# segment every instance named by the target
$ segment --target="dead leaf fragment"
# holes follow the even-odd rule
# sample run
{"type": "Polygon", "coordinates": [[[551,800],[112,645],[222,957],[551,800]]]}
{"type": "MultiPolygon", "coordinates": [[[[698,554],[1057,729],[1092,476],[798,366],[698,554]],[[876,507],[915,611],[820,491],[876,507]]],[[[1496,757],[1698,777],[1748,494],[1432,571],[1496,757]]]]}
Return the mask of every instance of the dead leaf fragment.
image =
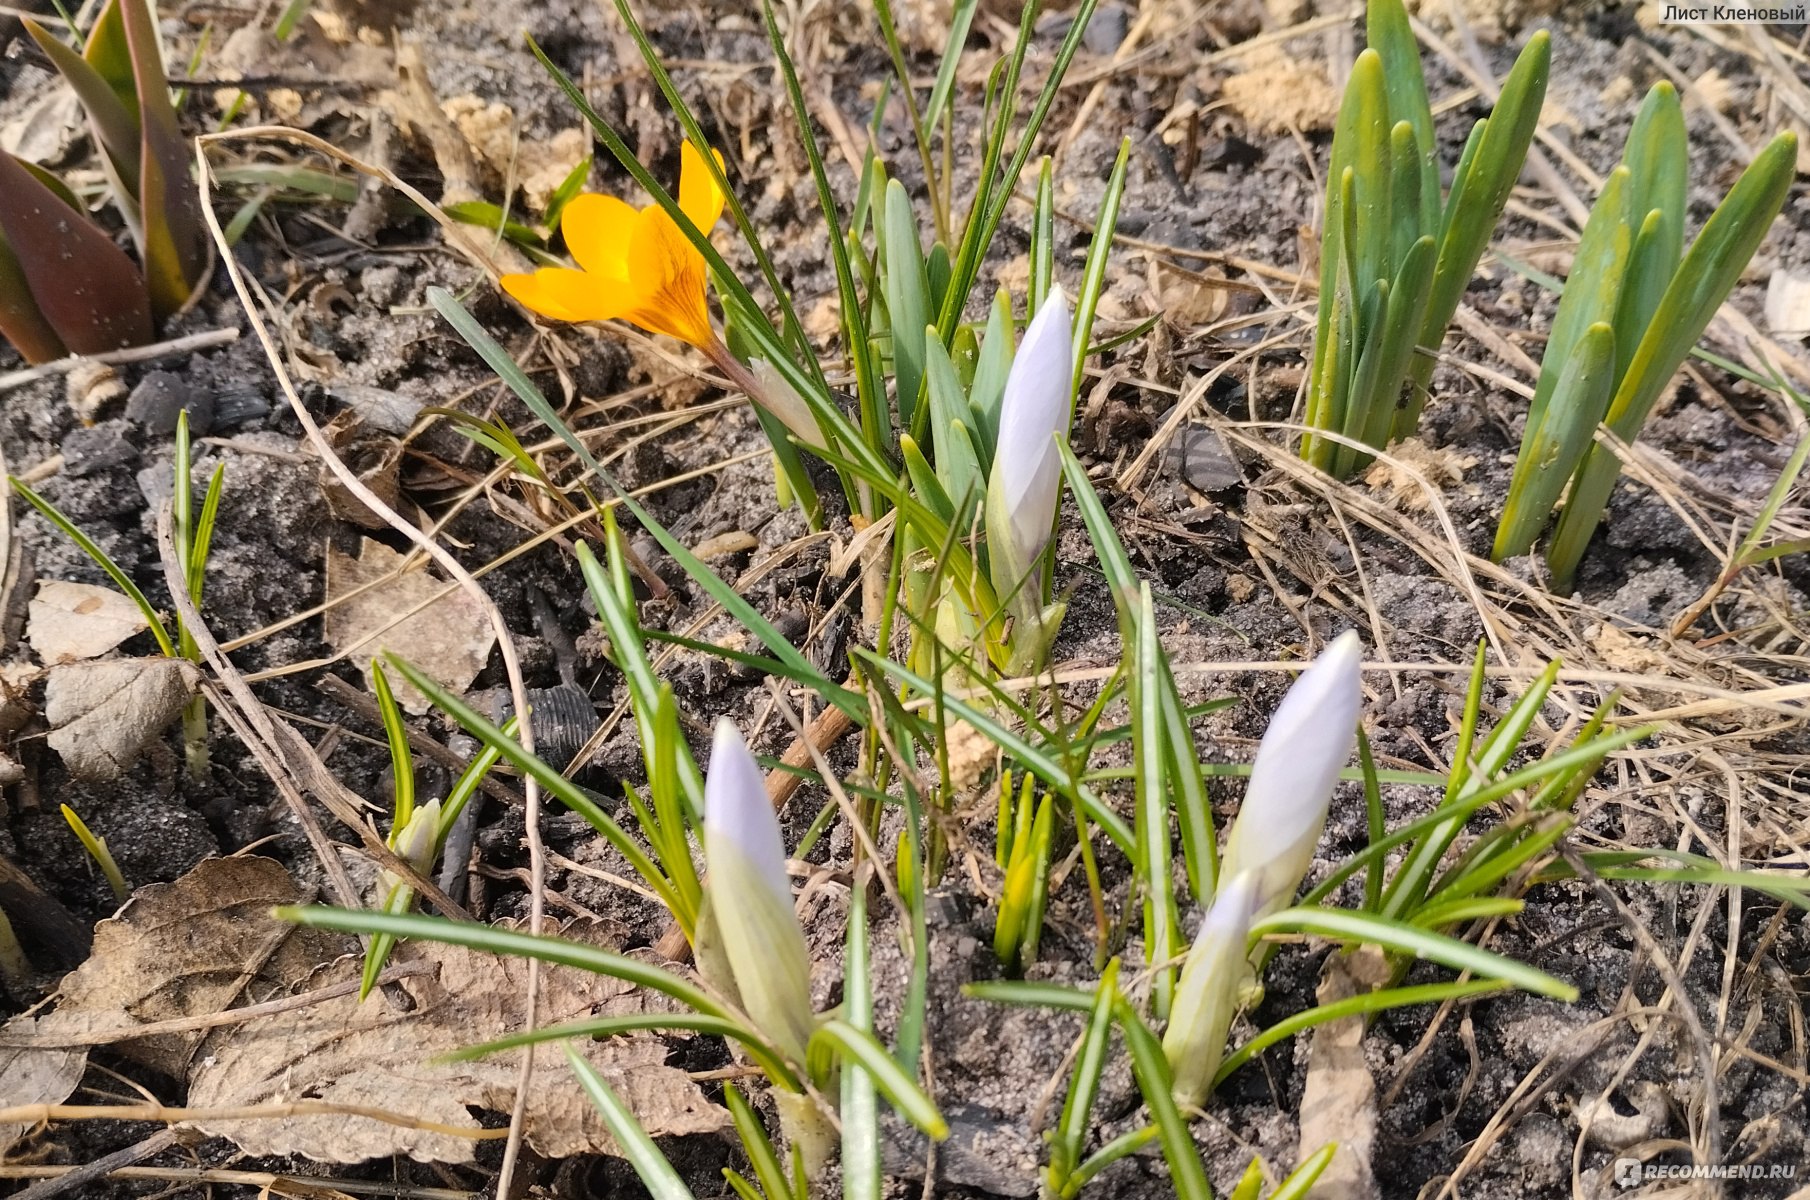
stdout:
{"type": "MultiPolygon", "coordinates": [[[[271,906],[305,899],[279,863],[252,856],[207,859],[175,882],[141,888],[117,915],[95,926],[91,956],[62,980],[55,1010],[39,1017],[17,1017],[0,1027],[0,1097],[5,1105],[59,1104],[73,1092],[86,1067],[87,1049],[69,1042],[107,1035],[119,1054],[180,1080],[203,1033],[169,1034],[117,1041],[118,1033],[149,1022],[215,1014],[231,1006],[259,966],[293,929],[268,916],[271,906]]],[[[27,1130],[21,1125],[0,1126],[0,1154],[27,1130]]]]}
{"type": "Polygon", "coordinates": [[[1212,324],[1224,314],[1228,306],[1230,294],[1224,280],[1204,273],[1185,270],[1160,260],[1152,260],[1152,285],[1165,318],[1179,329],[1188,330],[1212,324]]]}
{"type": "Polygon", "coordinates": [[[1478,464],[1475,457],[1442,447],[1432,447],[1417,438],[1410,438],[1390,445],[1388,459],[1378,459],[1365,474],[1364,481],[1372,490],[1386,493],[1398,507],[1408,511],[1425,511],[1436,497],[1428,492],[1428,486],[1440,490],[1463,483],[1467,472],[1478,464]]]}
{"type": "MultiPolygon", "coordinates": [[[[7,1106],[61,1103],[73,1093],[86,1068],[87,1054],[83,1049],[51,1049],[11,1048],[0,1046],[0,1097],[7,1106]]],[[[32,1127],[24,1123],[0,1123],[0,1156],[29,1131],[32,1127]]],[[[20,1017],[6,1024],[5,1032],[28,1032],[38,1024],[34,1018],[20,1017]]]]}
{"type": "MultiPolygon", "coordinates": [[[[1330,1021],[1314,1029],[1301,1104],[1300,1137],[1302,1147],[1338,1143],[1339,1150],[1310,1193],[1317,1200],[1365,1200],[1380,1194],[1372,1169],[1372,1154],[1378,1116],[1375,1080],[1363,1051],[1365,1024],[1362,1016],[1330,1021]]],[[[1322,1004],[1336,1003],[1380,985],[1389,975],[1389,967],[1376,947],[1366,947],[1353,955],[1335,955],[1329,959],[1317,997],[1322,1004]]]]}
{"type": "MultiPolygon", "coordinates": [[[[89,1029],[117,1030],[134,1024],[218,1013],[232,1004],[264,960],[294,929],[270,916],[270,908],[304,900],[302,892],[281,865],[268,858],[248,856],[207,859],[174,882],[141,887],[117,915],[96,925],[91,958],[63,979],[57,1010],[39,1022],[41,1033],[80,1025],[89,1029]]],[[[180,1079],[202,1033],[160,1035],[119,1043],[118,1053],[180,1079]]]]}
{"type": "Polygon", "coordinates": [[[144,747],[161,735],[196,691],[202,679],[200,670],[187,660],[171,658],[135,658],[64,664],[51,668],[46,685],[45,716],[53,730],[46,739],[75,777],[96,781],[114,778],[130,767],[144,747]]]}
{"type": "MultiPolygon", "coordinates": [[[[459,693],[468,688],[488,660],[495,634],[479,604],[459,587],[442,582],[422,567],[394,576],[406,556],[377,541],[365,539],[355,559],[329,545],[326,564],[326,593],[329,606],[323,618],[325,641],[364,670],[368,683],[372,659],[385,650],[393,651],[449,689],[459,693]]],[[[391,678],[399,702],[412,714],[423,714],[429,706],[426,696],[399,679],[391,678]]]]}
{"type": "MultiPolygon", "coordinates": [[[[254,1022],[217,1032],[192,1077],[189,1104],[201,1108],[280,1103],[302,1099],[379,1108],[462,1131],[479,1128],[471,1107],[507,1112],[513,1103],[519,1062],[516,1051],[473,1062],[437,1063],[448,1052],[521,1029],[526,963],[452,946],[415,942],[407,947],[409,958],[433,962],[438,971],[400,980],[414,1007],[401,1013],[376,994],[362,1004],[350,995],[286,1015],[282,1021],[254,1022]]],[[[344,1164],[401,1153],[421,1161],[470,1162],[475,1142],[450,1132],[396,1125],[357,1116],[309,1115],[201,1128],[231,1138],[246,1154],[300,1156],[344,1164]]],[[[581,1050],[655,1137],[714,1132],[727,1126],[727,1113],[710,1102],[685,1071],[666,1064],[666,1043],[650,1033],[584,1043],[581,1050]]],[[[539,1152],[551,1158],[615,1151],[600,1119],[570,1072],[547,1061],[529,1094],[525,1134],[539,1152]]],[[[542,1024],[583,1018],[605,1003],[616,1013],[640,998],[627,984],[568,968],[543,970],[542,1024]]],[[[359,962],[347,958],[324,968],[303,985],[310,990],[357,977],[359,962]]]]}
{"type": "Polygon", "coordinates": [[[100,656],[148,627],[148,621],[136,603],[114,589],[89,584],[52,580],[42,582],[28,607],[27,638],[41,661],[51,666],[100,656]]]}

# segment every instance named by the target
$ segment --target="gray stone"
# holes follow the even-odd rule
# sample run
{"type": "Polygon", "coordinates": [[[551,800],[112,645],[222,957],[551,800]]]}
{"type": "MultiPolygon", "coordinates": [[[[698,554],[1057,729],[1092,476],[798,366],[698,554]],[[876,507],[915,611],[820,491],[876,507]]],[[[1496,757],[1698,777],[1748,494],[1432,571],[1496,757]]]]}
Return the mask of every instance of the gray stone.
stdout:
{"type": "Polygon", "coordinates": [[[112,420],[89,427],[73,429],[62,441],[61,448],[64,459],[63,475],[73,478],[85,477],[133,464],[137,459],[137,450],[126,437],[123,422],[112,420]]]}
{"type": "Polygon", "coordinates": [[[1226,491],[1240,486],[1243,481],[1242,470],[1220,434],[1213,430],[1196,426],[1185,426],[1177,431],[1164,450],[1163,465],[1196,490],[1208,494],[1226,491]]]}
{"type": "Polygon", "coordinates": [[[151,434],[169,435],[175,431],[180,413],[186,408],[192,435],[204,435],[213,427],[215,400],[209,390],[194,387],[182,377],[168,371],[151,371],[141,378],[127,398],[125,417],[151,434]]]}

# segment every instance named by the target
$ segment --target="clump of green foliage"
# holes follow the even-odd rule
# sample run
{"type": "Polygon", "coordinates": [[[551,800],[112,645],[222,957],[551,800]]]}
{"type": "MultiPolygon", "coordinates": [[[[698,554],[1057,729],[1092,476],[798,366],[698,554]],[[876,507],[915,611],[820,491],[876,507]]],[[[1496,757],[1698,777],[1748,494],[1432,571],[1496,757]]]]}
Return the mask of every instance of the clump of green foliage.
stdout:
{"type": "Polygon", "coordinates": [[[37,22],[25,17],[23,26],[73,90],[87,116],[114,201],[139,253],[138,267],[89,216],[75,195],[41,167],[0,152],[0,332],[29,362],[43,362],[70,354],[96,354],[151,341],[157,322],[183,307],[204,273],[208,251],[190,171],[190,150],[178,127],[154,16],[148,0],[107,0],[79,52],[37,22]]]}

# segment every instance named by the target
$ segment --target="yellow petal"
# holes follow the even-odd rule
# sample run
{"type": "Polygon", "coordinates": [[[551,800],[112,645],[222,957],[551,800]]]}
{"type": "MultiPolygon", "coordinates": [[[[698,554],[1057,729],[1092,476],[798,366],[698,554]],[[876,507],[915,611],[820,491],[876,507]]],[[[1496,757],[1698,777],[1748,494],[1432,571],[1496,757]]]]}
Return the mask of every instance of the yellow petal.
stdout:
{"type": "Polygon", "coordinates": [[[502,276],[501,284],[508,293],[524,306],[545,317],[570,322],[605,320],[619,315],[625,298],[621,286],[580,271],[561,268],[543,268],[531,274],[511,274],[502,276]]]}
{"type": "Polygon", "coordinates": [[[702,348],[714,339],[705,294],[705,265],[702,257],[664,210],[653,207],[643,211],[629,250],[629,273],[636,299],[621,315],[651,332],[664,333],[702,348]]]}
{"type": "MultiPolygon", "coordinates": [[[[698,151],[687,141],[682,143],[680,185],[678,199],[679,207],[701,232],[708,236],[719,219],[725,203],[725,197],[698,151]]],[[[723,156],[712,148],[712,153],[720,169],[723,164],[723,156]]]]}
{"type": "Polygon", "coordinates": [[[586,193],[573,199],[563,211],[560,227],[572,257],[584,271],[614,280],[627,279],[627,252],[635,230],[638,213],[631,205],[614,196],[586,193]]]}

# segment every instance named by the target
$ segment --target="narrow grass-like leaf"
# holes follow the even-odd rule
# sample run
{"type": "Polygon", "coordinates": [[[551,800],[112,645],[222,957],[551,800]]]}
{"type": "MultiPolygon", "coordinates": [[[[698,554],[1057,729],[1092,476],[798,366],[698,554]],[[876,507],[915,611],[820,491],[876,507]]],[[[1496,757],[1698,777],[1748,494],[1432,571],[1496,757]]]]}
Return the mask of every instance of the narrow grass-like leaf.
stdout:
{"type": "Polygon", "coordinates": [[[397,937],[428,940],[500,955],[531,958],[615,978],[664,995],[703,1015],[732,1020],[732,1014],[701,988],[660,967],[598,947],[551,936],[531,934],[473,922],[455,921],[418,914],[393,914],[319,906],[286,906],[275,909],[276,917],[303,925],[351,934],[389,933],[397,937]]]}
{"type": "Polygon", "coordinates": [[[1106,1061],[1117,996],[1118,959],[1109,962],[1096,987],[1094,1001],[1057,1126],[1050,1136],[1050,1159],[1045,1172],[1046,1187],[1061,1195],[1079,1166],[1106,1061]]]}
{"type": "Polygon", "coordinates": [[[599,1113],[616,1145],[654,1200],[695,1200],[692,1193],[629,1108],[616,1095],[586,1059],[568,1043],[564,1049],[571,1068],[599,1113]]]}
{"type": "Polygon", "coordinates": [[[1085,359],[1092,349],[1089,344],[1095,313],[1104,290],[1107,261],[1116,230],[1120,206],[1126,182],[1131,144],[1129,136],[1123,138],[1101,199],[1076,301],[1073,343],[1074,354],[1072,404],[1077,400],[1084,375],[1085,359]]]}
{"type": "MultiPolygon", "coordinates": [[[[878,1200],[882,1192],[881,1146],[875,1077],[857,1057],[847,1058],[841,1078],[842,1166],[843,1195],[850,1200],[878,1200]]],[[[851,1028],[871,1032],[873,1017],[873,996],[868,943],[867,891],[859,880],[851,890],[844,967],[844,1015],[851,1028]]]]}
{"type": "Polygon", "coordinates": [[[1143,895],[1145,950],[1152,972],[1154,1015],[1166,1019],[1174,990],[1174,970],[1167,965],[1181,947],[1180,921],[1173,890],[1166,743],[1168,728],[1163,716],[1162,685],[1158,678],[1160,650],[1153,600],[1147,583],[1141,587],[1130,687],[1133,728],[1133,757],[1136,769],[1136,854],[1133,867],[1143,895]]]}
{"type": "Polygon", "coordinates": [[[1339,1147],[1338,1143],[1329,1143],[1319,1149],[1300,1164],[1271,1194],[1268,1200],[1304,1200],[1311,1192],[1314,1185],[1335,1157],[1339,1147]]]}
{"type": "Polygon", "coordinates": [[[1654,735],[1659,727],[1647,725],[1604,736],[1585,746],[1575,746],[1505,776],[1495,782],[1470,791],[1421,818],[1400,827],[1343,860],[1326,879],[1315,885],[1301,899],[1300,904],[1309,905],[1324,899],[1358,871],[1385,860],[1387,853],[1397,846],[1410,842],[1455,820],[1461,821],[1486,805],[1587,762],[1601,760],[1605,755],[1654,735]]]}
{"type": "MultiPolygon", "coordinates": [[[[1758,154],[1711,217],[1684,258],[1660,302],[1609,407],[1606,423],[1624,442],[1634,442],[1658,398],[1732,288],[1780,210],[1796,173],[1797,145],[1794,133],[1781,133],[1758,154]]],[[[1588,542],[1597,527],[1620,471],[1620,461],[1608,447],[1593,446],[1582,460],[1547,556],[1556,588],[1569,590],[1588,542]]]]}
{"type": "Polygon", "coordinates": [[[736,1087],[729,1083],[724,1088],[724,1102],[730,1113],[736,1131],[766,1200],[784,1200],[792,1194],[792,1189],[779,1158],[758,1115],[736,1087]]]}
{"type": "Polygon", "coordinates": [[[11,486],[42,515],[68,537],[132,600],[142,613],[163,655],[176,658],[177,650],[159,614],[139,588],[114,560],[65,515],[47,500],[15,476],[8,476],[11,486]]]}
{"type": "Polygon", "coordinates": [[[1032,208],[1031,241],[1029,256],[1030,272],[1027,311],[1033,314],[1039,311],[1054,279],[1054,213],[1052,160],[1046,154],[1040,162],[1036,190],[1032,208]]]}
{"type": "Polygon", "coordinates": [[[985,256],[1035,146],[1042,127],[1096,7],[1097,0],[1082,0],[1071,17],[1067,31],[1053,58],[1051,69],[1019,134],[1018,144],[1003,171],[997,170],[1007,125],[1010,121],[1021,67],[1034,27],[1038,5],[1026,4],[1011,57],[999,92],[1005,100],[981,167],[980,184],[966,221],[952,273],[952,281],[936,324],[946,346],[951,340],[985,256]]]}
{"type": "Polygon", "coordinates": [[[1523,990],[1569,1002],[1576,1000],[1578,989],[1546,973],[1515,960],[1430,931],[1371,914],[1315,907],[1292,907],[1263,918],[1252,925],[1253,936],[1270,933],[1304,934],[1346,942],[1376,945],[1384,949],[1440,963],[1454,969],[1507,982],[1523,990]]]}
{"type": "Polygon", "coordinates": [[[545,760],[527,752],[514,737],[508,735],[429,676],[393,653],[384,656],[409,682],[481,742],[494,749],[514,767],[533,778],[546,791],[579,815],[617,849],[669,909],[689,939],[693,932],[696,914],[646,851],[586,793],[545,760]]]}
{"type": "Polygon", "coordinates": [[[414,812],[415,786],[413,758],[400,708],[396,701],[381,662],[372,662],[372,680],[381,722],[390,751],[394,794],[393,823],[397,833],[407,825],[414,812]]]}
{"type": "Polygon", "coordinates": [[[1155,1125],[1147,1125],[1131,1130],[1116,1137],[1103,1146],[1078,1167],[1069,1179],[1067,1187],[1060,1193],[1064,1200],[1070,1200],[1081,1192],[1085,1186],[1106,1168],[1125,1158],[1138,1153],[1159,1140],[1161,1132],[1155,1125]]]}
{"type": "Polygon", "coordinates": [[[1342,1000],[1317,1006],[1292,1015],[1267,1027],[1227,1055],[1214,1077],[1216,1086],[1264,1050],[1300,1033],[1326,1022],[1353,1016],[1367,1016],[1390,1009],[1465,999],[1509,990],[1512,986],[1506,979],[1485,979],[1390,988],[1364,992],[1342,1000]]]}
{"type": "Polygon", "coordinates": [[[744,1024],[732,1018],[683,1010],[588,1018],[516,1033],[453,1051],[435,1060],[445,1062],[468,1061],[511,1049],[553,1041],[612,1037],[636,1032],[680,1030],[736,1041],[774,1085],[790,1090],[801,1090],[801,1081],[775,1050],[744,1024]]]}
{"type": "Polygon", "coordinates": [[[101,871],[119,903],[124,903],[130,895],[130,890],[104,839],[94,834],[71,806],[65,803],[60,805],[60,811],[67,824],[85,850],[101,871]]]}
{"type": "MultiPolygon", "coordinates": [[[[981,708],[953,696],[945,695],[942,702],[954,713],[998,745],[1008,755],[1036,774],[1054,789],[1071,799],[1127,854],[1135,852],[1135,838],[1122,819],[1061,763],[1043,753],[981,708]]],[[[857,646],[853,653],[895,679],[925,695],[936,695],[938,688],[907,668],[857,646]]]]}
{"type": "Polygon", "coordinates": [[[428,288],[428,300],[546,426],[555,433],[616,496],[618,501],[705,592],[773,652],[775,656],[805,678],[813,679],[824,698],[862,724],[866,719],[866,706],[860,699],[823,676],[783,635],[729,584],[720,578],[635,501],[600,464],[582,440],[575,435],[525,372],[445,288],[428,288]]]}
{"type": "Polygon", "coordinates": [[[1178,1200],[1212,1200],[1212,1193],[1203,1164],[1188,1127],[1172,1094],[1172,1080],[1160,1042],[1128,1003],[1121,1000],[1118,1006],[1118,1018],[1130,1055],[1133,1074],[1156,1127],[1178,1200]]]}
{"type": "Polygon", "coordinates": [[[846,1070],[860,1070],[866,1073],[899,1114],[932,1140],[941,1141],[949,1135],[948,1125],[930,1098],[870,1033],[838,1018],[831,1018],[822,1022],[812,1041],[834,1051],[846,1070]]]}
{"type": "MultiPolygon", "coordinates": [[[[872,353],[867,322],[867,312],[857,291],[846,238],[817,136],[810,122],[807,103],[792,59],[780,31],[771,0],[762,0],[763,19],[781,75],[816,189],[820,214],[827,228],[832,263],[836,274],[840,316],[845,336],[845,349],[854,367],[858,401],[865,410],[870,397],[878,396],[883,386],[872,353]]],[[[970,18],[975,0],[969,0],[970,18]]]]}

